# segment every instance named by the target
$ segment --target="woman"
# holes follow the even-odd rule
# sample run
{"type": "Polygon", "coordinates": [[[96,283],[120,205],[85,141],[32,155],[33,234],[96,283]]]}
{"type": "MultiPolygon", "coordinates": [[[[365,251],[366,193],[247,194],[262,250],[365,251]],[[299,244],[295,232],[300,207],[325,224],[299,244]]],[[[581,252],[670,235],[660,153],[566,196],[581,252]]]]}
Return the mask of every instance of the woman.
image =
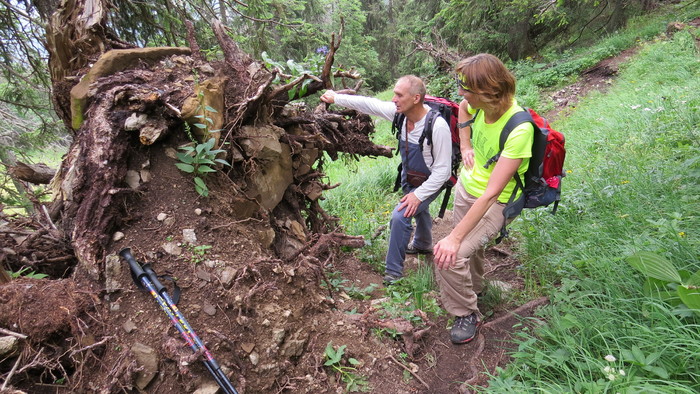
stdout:
{"type": "Polygon", "coordinates": [[[450,333],[452,342],[457,344],[468,342],[475,338],[480,324],[480,313],[477,306],[477,294],[483,290],[482,282],[485,245],[498,234],[505,221],[503,210],[517,185],[514,176],[517,172],[522,178],[528,166],[533,140],[533,126],[529,123],[522,123],[511,132],[497,161],[492,163],[488,160],[499,154],[499,141],[502,129],[513,114],[523,110],[514,99],[515,89],[515,78],[497,57],[487,54],[479,54],[460,61],[456,68],[459,85],[459,93],[464,99],[460,104],[459,116],[462,140],[462,153],[464,165],[461,171],[454,203],[454,228],[449,235],[434,245],[434,261],[436,265],[436,276],[444,308],[456,318],[450,333]],[[471,124],[471,142],[469,136],[469,124],[471,124]]]}

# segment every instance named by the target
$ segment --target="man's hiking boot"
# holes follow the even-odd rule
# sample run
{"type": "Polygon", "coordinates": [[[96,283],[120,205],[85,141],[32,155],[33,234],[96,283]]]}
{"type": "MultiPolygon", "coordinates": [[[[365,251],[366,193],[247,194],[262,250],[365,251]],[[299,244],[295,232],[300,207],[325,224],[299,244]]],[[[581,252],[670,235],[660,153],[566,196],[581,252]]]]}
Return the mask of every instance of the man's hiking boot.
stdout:
{"type": "Polygon", "coordinates": [[[409,243],[406,250],[406,254],[412,255],[417,254],[422,254],[427,255],[432,254],[432,250],[430,249],[422,249],[414,247],[414,245],[412,241],[411,243],[409,243]]]}
{"type": "Polygon", "coordinates": [[[400,279],[402,277],[387,273],[383,278],[383,284],[386,286],[392,285],[400,279]]]}
{"type": "Polygon", "coordinates": [[[457,344],[461,344],[469,342],[475,338],[481,323],[478,319],[477,314],[475,313],[467,316],[456,317],[453,324],[450,334],[452,343],[457,344]]]}

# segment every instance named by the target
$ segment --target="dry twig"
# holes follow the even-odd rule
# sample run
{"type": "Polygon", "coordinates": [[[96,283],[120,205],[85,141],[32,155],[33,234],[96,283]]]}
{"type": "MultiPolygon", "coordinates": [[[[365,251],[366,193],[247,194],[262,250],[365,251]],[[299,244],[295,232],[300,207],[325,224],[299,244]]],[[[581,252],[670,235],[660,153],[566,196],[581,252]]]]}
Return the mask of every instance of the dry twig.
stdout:
{"type": "Polygon", "coordinates": [[[415,373],[409,368],[394,358],[393,355],[389,354],[388,357],[405,370],[407,371],[429,390],[430,386],[419,376],[415,373]]]}

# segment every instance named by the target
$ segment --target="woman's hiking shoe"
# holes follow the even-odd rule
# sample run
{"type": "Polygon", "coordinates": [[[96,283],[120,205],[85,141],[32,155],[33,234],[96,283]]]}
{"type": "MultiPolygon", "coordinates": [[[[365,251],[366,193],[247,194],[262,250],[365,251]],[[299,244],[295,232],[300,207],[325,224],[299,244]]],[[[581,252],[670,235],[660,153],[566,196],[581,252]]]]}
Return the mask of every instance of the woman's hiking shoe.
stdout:
{"type": "Polygon", "coordinates": [[[411,254],[409,255],[418,254],[423,254],[425,255],[432,254],[432,250],[430,249],[422,249],[414,247],[414,245],[412,241],[411,243],[409,243],[406,250],[406,254],[411,254]]]}
{"type": "Polygon", "coordinates": [[[475,338],[481,323],[478,319],[477,314],[475,313],[467,316],[456,317],[450,333],[452,343],[457,344],[461,344],[469,342],[475,338]]]}

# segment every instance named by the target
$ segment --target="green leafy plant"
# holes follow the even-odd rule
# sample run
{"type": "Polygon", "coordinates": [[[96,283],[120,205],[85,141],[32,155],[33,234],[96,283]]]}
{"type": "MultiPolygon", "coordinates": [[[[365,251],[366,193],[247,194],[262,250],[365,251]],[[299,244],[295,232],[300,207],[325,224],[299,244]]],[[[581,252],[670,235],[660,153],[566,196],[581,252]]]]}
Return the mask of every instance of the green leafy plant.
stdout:
{"type": "MultiPolygon", "coordinates": [[[[304,75],[313,75],[320,74],[324,61],[324,57],[317,54],[313,54],[306,57],[303,62],[298,63],[291,59],[288,59],[285,64],[275,61],[269,57],[267,53],[263,51],[261,56],[266,65],[270,67],[276,68],[282,73],[288,72],[291,75],[284,75],[278,74],[272,84],[288,83],[304,75]]],[[[288,98],[291,100],[295,98],[302,98],[307,94],[308,85],[314,80],[308,77],[300,83],[294,86],[288,92],[288,98]]]]}
{"type": "Polygon", "coordinates": [[[360,362],[354,358],[347,358],[347,363],[353,366],[348,366],[343,363],[343,358],[347,345],[342,345],[336,349],[333,345],[331,340],[327,345],[324,352],[324,355],[326,359],[324,366],[328,367],[334,372],[339,375],[341,381],[346,384],[345,388],[346,392],[365,392],[369,391],[369,385],[366,378],[354,373],[357,369],[354,367],[360,364],[360,362]]]}
{"type": "Polygon", "coordinates": [[[700,270],[692,274],[685,270],[677,270],[675,266],[671,262],[659,255],[649,252],[640,252],[631,256],[626,259],[627,263],[648,277],[644,287],[645,292],[649,295],[655,295],[668,302],[673,305],[678,298],[689,309],[700,317],[700,270]]]}
{"type": "Polygon", "coordinates": [[[198,144],[194,146],[184,146],[179,148],[184,152],[178,152],[177,157],[180,162],[176,164],[177,168],[184,172],[189,173],[194,175],[194,182],[197,193],[205,197],[209,195],[209,190],[204,180],[205,176],[210,173],[217,171],[212,167],[218,163],[225,165],[230,165],[227,161],[216,157],[219,153],[226,152],[221,149],[213,149],[215,142],[215,138],[210,138],[207,142],[198,144]]]}
{"type": "Polygon", "coordinates": [[[34,271],[30,271],[30,267],[24,267],[19,270],[15,272],[9,271],[7,271],[12,278],[17,278],[21,276],[23,276],[29,278],[38,279],[42,279],[48,277],[48,275],[47,274],[37,273],[34,271]]]}
{"type": "MultiPolygon", "coordinates": [[[[188,123],[184,124],[186,133],[194,146],[187,145],[179,148],[184,152],[177,152],[177,158],[180,162],[176,164],[177,168],[184,172],[189,173],[194,175],[195,192],[206,198],[210,192],[204,180],[208,173],[216,172],[214,166],[218,164],[231,166],[226,160],[216,157],[218,154],[226,152],[222,149],[213,149],[216,141],[213,137],[202,143],[195,138],[188,123]]],[[[215,123],[210,117],[206,116],[206,112],[213,113],[217,113],[217,110],[208,105],[200,104],[197,109],[198,115],[193,117],[200,120],[192,125],[202,130],[207,135],[220,130],[209,130],[209,127],[215,123]]],[[[204,98],[204,94],[201,90],[198,95],[199,102],[203,104],[204,98]]]]}
{"type": "Polygon", "coordinates": [[[644,370],[653,374],[658,378],[667,379],[669,378],[669,373],[666,368],[665,368],[657,362],[662,354],[661,352],[652,352],[646,355],[638,346],[634,346],[630,349],[621,349],[621,353],[623,361],[640,367],[644,370]]]}
{"type": "Polygon", "coordinates": [[[186,247],[191,254],[191,258],[190,259],[193,264],[198,264],[204,261],[208,252],[212,247],[211,245],[202,245],[194,246],[196,245],[187,244],[186,247]]]}

